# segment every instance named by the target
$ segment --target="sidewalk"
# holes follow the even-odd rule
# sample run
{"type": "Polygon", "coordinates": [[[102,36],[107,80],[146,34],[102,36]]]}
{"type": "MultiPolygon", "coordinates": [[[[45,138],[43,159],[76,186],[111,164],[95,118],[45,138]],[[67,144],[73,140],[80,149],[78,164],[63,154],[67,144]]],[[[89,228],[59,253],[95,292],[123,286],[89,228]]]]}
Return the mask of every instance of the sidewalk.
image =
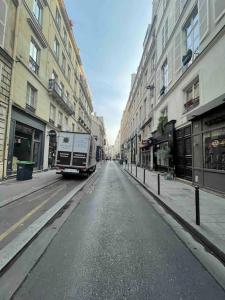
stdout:
{"type": "MultiPolygon", "coordinates": [[[[209,248],[225,262],[225,198],[217,196],[215,194],[200,190],[200,211],[201,223],[198,227],[195,222],[195,190],[193,186],[184,183],[176,180],[167,180],[162,176],[160,176],[160,183],[161,189],[160,196],[158,196],[157,173],[146,170],[145,173],[145,187],[151,192],[155,199],[159,201],[165,207],[187,227],[188,230],[195,234],[197,238],[201,239],[209,248]]],[[[137,167],[137,180],[143,184],[143,178],[144,172],[143,168],[137,167]]],[[[135,165],[132,165],[132,175],[136,178],[136,169],[135,165]]],[[[131,170],[131,166],[129,164],[129,174],[131,170]]],[[[127,166],[122,167],[127,171],[127,166]]]]}
{"type": "Polygon", "coordinates": [[[56,170],[52,170],[44,172],[40,172],[33,174],[33,178],[32,180],[22,181],[17,181],[15,178],[0,182],[0,207],[1,207],[22,197],[35,191],[40,189],[45,186],[49,185],[61,179],[60,175],[56,174],[56,170]]]}

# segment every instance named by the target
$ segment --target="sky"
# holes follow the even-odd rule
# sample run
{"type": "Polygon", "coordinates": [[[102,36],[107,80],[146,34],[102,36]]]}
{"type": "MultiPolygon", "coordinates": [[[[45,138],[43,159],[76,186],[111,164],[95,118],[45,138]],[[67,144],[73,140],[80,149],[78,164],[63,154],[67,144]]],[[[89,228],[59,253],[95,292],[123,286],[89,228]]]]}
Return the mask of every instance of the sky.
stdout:
{"type": "Polygon", "coordinates": [[[104,117],[107,136],[109,144],[113,144],[120,127],[122,113],[128,99],[130,88],[131,78],[131,74],[136,72],[141,56],[143,48],[143,43],[148,24],[151,23],[151,0],[65,0],[68,13],[74,25],[74,33],[80,52],[81,58],[88,81],[89,86],[92,94],[94,110],[98,115],[104,117]]]}

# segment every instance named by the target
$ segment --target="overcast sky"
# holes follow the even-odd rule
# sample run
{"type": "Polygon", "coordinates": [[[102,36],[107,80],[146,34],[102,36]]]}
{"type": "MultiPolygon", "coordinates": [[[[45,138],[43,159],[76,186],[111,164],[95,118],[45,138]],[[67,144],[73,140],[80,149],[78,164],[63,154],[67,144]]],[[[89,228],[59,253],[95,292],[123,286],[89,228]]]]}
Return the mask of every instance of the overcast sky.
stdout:
{"type": "Polygon", "coordinates": [[[89,85],[92,93],[94,109],[97,114],[104,117],[108,140],[110,144],[113,144],[120,126],[120,122],[125,105],[129,94],[131,73],[136,72],[143,48],[143,42],[148,25],[151,21],[151,0],[65,0],[68,13],[74,24],[74,32],[77,43],[80,49],[81,57],[88,80],[89,85]]]}

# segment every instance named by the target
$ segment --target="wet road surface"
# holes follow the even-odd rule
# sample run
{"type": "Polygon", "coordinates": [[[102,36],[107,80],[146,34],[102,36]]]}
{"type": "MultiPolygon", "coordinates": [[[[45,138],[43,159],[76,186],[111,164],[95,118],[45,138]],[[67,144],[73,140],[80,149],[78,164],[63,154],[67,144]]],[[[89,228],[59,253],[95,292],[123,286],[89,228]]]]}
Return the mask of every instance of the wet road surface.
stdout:
{"type": "Polygon", "coordinates": [[[36,266],[30,273],[26,280],[16,294],[13,299],[21,299],[25,300],[42,299],[54,300],[59,299],[152,299],[225,299],[225,292],[217,283],[154,209],[140,191],[132,184],[115,163],[109,161],[101,171],[101,175],[94,190],[82,200],[80,204],[70,216],[36,266]]]}

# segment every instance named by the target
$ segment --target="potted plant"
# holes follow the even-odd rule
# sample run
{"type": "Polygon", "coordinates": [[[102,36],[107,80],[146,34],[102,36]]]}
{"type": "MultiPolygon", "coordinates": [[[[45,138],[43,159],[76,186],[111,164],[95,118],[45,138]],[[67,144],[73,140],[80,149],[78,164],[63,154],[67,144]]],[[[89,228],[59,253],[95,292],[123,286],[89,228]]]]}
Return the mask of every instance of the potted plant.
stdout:
{"type": "Polygon", "coordinates": [[[165,126],[168,121],[168,117],[166,116],[160,116],[159,120],[158,121],[158,125],[157,129],[161,134],[162,135],[164,134],[165,130],[165,126]]]}

